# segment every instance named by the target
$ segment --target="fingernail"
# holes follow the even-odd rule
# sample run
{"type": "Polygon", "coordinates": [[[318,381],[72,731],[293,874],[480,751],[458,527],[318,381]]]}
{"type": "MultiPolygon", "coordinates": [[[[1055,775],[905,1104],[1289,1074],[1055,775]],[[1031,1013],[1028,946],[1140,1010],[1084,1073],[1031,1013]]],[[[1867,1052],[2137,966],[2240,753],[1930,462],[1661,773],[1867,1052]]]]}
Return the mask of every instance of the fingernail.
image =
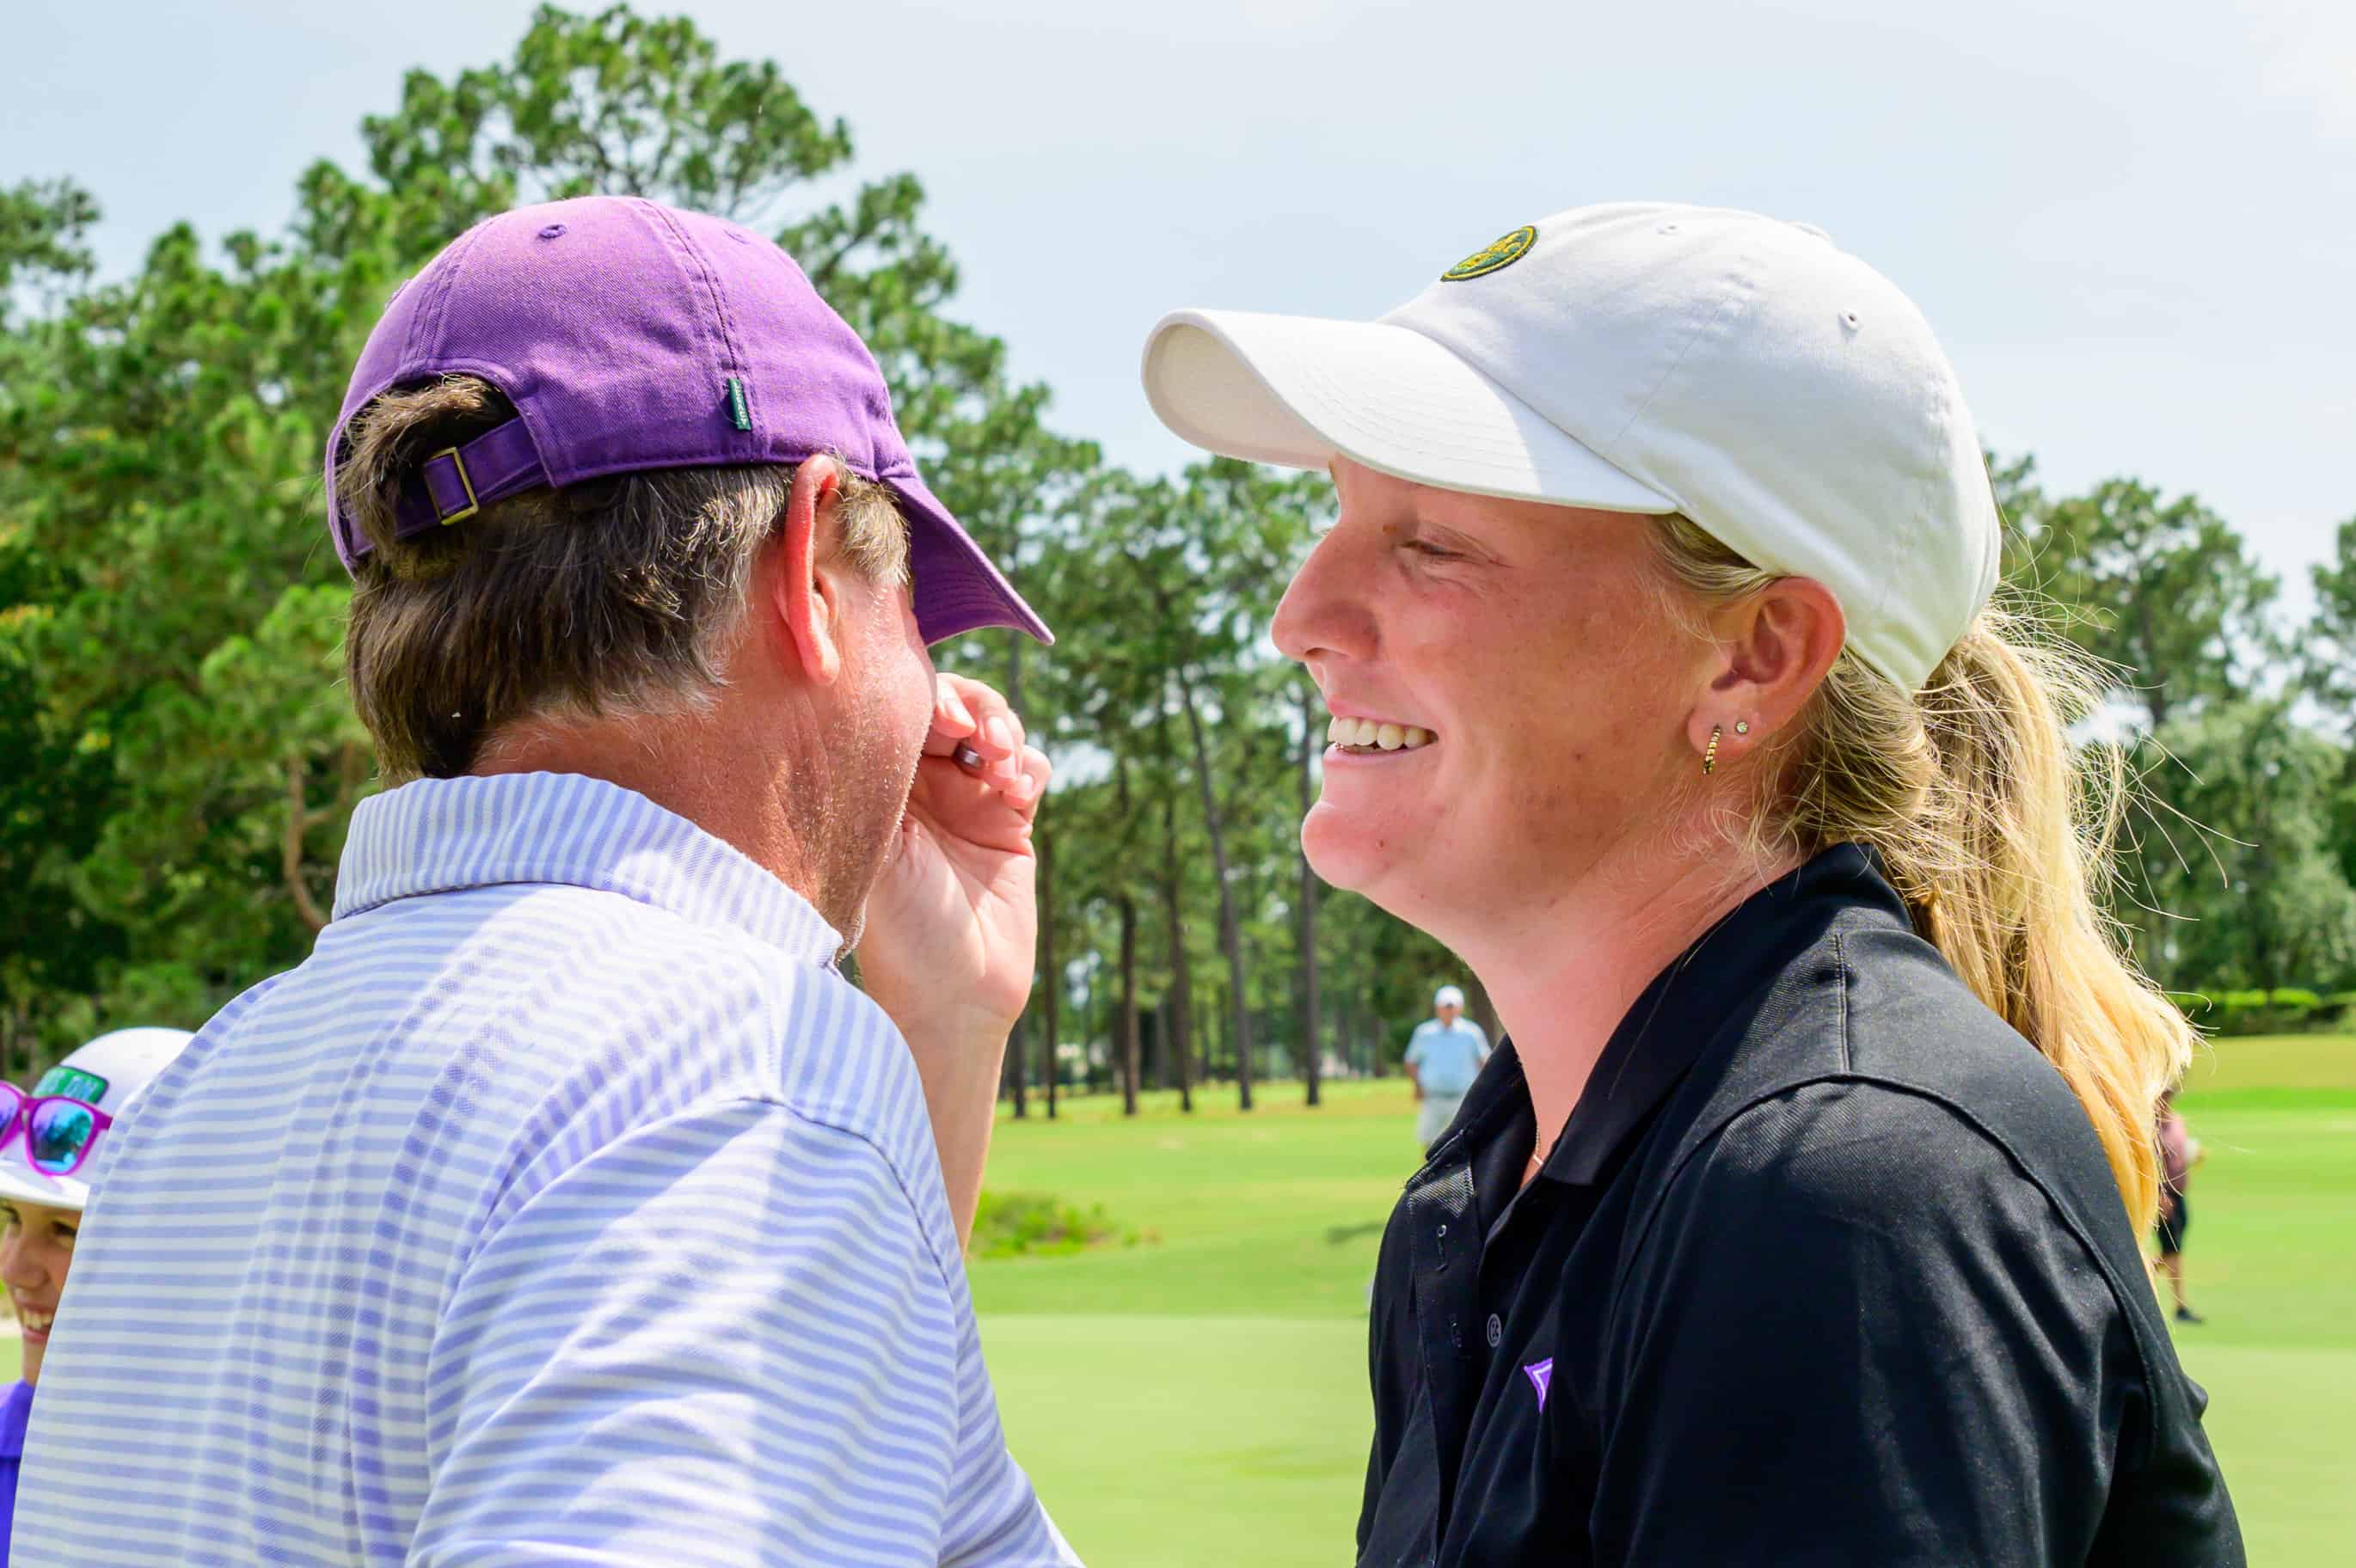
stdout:
{"type": "Polygon", "coordinates": [[[1002,750],[1012,750],[1012,733],[1004,719],[993,717],[986,723],[985,731],[993,744],[1002,750]]]}

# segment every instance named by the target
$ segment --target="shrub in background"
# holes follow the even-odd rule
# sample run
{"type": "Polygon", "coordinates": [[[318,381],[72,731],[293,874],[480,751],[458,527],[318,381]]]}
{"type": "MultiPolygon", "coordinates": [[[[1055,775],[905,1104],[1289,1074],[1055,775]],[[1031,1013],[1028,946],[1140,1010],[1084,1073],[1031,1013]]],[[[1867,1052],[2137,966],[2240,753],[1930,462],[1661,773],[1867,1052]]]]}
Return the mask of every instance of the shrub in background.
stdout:
{"type": "Polygon", "coordinates": [[[2212,992],[2169,992],[2166,994],[2206,1033],[2221,1036],[2333,1030],[2356,1022],[2356,990],[2323,994],[2303,987],[2228,989],[2212,992]]]}
{"type": "Polygon", "coordinates": [[[970,1256],[991,1258],[1033,1255],[1064,1255],[1103,1246],[1132,1246],[1153,1237],[1118,1226],[1098,1204],[1085,1210],[1048,1194],[1023,1192],[999,1193],[985,1190],[980,1196],[968,1251],[970,1256]]]}

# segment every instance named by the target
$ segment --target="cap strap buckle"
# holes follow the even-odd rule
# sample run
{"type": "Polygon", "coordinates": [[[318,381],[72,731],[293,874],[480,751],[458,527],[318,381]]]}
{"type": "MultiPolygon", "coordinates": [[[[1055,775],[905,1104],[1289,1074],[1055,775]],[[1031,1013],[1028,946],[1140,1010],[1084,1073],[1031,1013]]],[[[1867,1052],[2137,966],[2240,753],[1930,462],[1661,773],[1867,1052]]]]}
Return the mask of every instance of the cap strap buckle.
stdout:
{"type": "Polygon", "coordinates": [[[427,459],[423,474],[441,525],[446,527],[474,517],[481,507],[460,450],[453,446],[436,452],[427,459]],[[466,506],[453,509],[445,508],[444,485],[436,484],[437,475],[431,465],[444,458],[449,459],[459,486],[466,497],[466,506]]]}
{"type": "Polygon", "coordinates": [[[525,422],[519,416],[465,444],[435,451],[403,481],[395,507],[395,539],[408,540],[474,517],[483,507],[550,482],[525,422]]]}

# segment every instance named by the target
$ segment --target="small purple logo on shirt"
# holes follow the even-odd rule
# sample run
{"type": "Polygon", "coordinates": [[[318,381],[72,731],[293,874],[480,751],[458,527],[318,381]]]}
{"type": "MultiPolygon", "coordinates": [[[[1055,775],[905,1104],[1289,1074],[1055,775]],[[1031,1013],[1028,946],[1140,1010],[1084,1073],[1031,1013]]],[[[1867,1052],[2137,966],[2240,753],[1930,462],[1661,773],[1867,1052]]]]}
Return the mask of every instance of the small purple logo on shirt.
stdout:
{"type": "Polygon", "coordinates": [[[1544,1360],[1525,1364],[1522,1369],[1534,1387],[1539,1409],[1543,1411],[1547,1399],[1554,1363],[1551,1357],[1544,1360]]]}

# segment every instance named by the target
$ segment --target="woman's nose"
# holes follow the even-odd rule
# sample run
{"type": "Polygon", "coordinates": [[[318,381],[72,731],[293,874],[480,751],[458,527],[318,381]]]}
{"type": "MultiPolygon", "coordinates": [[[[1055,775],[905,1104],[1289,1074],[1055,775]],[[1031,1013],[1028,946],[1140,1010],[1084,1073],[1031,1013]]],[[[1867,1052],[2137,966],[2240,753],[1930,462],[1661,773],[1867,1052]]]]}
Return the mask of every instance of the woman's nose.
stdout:
{"type": "Polygon", "coordinates": [[[1272,620],[1270,636],[1280,654],[1308,665],[1322,654],[1363,658],[1373,653],[1374,627],[1365,597],[1355,583],[1359,564],[1338,529],[1320,539],[1289,584],[1272,620]]]}

